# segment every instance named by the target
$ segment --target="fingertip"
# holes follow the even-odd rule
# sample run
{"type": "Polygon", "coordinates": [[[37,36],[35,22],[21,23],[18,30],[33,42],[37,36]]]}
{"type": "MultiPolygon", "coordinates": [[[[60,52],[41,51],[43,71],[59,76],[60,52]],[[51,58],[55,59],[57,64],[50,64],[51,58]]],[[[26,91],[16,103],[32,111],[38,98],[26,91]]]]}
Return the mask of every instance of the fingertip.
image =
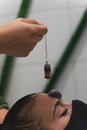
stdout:
{"type": "Polygon", "coordinates": [[[49,31],[48,30],[47,26],[45,26],[44,24],[45,34],[49,31]]]}

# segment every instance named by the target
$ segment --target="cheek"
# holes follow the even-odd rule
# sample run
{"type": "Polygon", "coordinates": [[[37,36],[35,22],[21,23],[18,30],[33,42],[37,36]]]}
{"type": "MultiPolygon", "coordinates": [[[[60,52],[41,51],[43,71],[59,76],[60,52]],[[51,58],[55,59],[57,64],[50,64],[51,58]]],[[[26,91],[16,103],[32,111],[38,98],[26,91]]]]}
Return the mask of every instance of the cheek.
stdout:
{"type": "Polygon", "coordinates": [[[61,119],[54,120],[50,123],[45,122],[47,123],[42,125],[46,126],[48,129],[53,130],[64,130],[68,124],[68,120],[66,119],[61,118],[61,119]]]}
{"type": "Polygon", "coordinates": [[[48,121],[46,122],[51,122],[52,120],[52,113],[51,115],[52,111],[48,110],[46,110],[43,114],[43,120],[48,121]]]}
{"type": "Polygon", "coordinates": [[[59,118],[54,122],[54,127],[56,127],[56,129],[61,129],[59,130],[66,128],[67,124],[68,125],[70,118],[70,116],[68,114],[67,116],[59,118]]]}
{"type": "Polygon", "coordinates": [[[52,110],[48,109],[43,109],[45,110],[41,110],[39,113],[40,118],[39,118],[41,122],[42,120],[42,124],[47,126],[47,124],[50,125],[53,121],[53,119],[52,110]]]}

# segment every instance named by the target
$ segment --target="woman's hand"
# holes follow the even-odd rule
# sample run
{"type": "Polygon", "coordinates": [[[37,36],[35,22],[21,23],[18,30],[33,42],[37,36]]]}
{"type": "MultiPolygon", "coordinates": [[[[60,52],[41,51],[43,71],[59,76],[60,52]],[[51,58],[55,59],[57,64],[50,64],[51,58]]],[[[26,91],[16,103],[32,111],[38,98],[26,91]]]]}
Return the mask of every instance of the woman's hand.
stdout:
{"type": "Polygon", "coordinates": [[[33,49],[37,43],[38,42],[40,41],[47,32],[47,27],[42,23],[36,21],[36,20],[24,18],[19,18],[17,19],[12,21],[0,27],[0,53],[5,54],[7,54],[11,56],[20,57],[24,57],[28,55],[33,49]]]}

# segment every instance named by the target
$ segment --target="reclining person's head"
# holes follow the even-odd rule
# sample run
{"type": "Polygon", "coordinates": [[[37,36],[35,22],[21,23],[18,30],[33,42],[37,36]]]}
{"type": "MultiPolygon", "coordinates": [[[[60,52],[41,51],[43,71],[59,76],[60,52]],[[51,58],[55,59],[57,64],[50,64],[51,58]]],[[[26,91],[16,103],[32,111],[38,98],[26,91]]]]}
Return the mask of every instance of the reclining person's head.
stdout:
{"type": "Polygon", "coordinates": [[[28,95],[22,98],[14,104],[12,108],[9,111],[3,123],[2,130],[66,130],[87,130],[87,110],[87,105],[79,101],[72,101],[72,103],[65,103],[58,95],[50,93],[50,94],[41,93],[38,93],[34,94],[28,95]],[[82,129],[85,128],[86,128],[86,129],[82,129]],[[84,120],[85,118],[85,122],[84,120]]]}
{"type": "Polygon", "coordinates": [[[55,97],[52,97],[47,94],[43,93],[40,93],[36,94],[32,94],[24,97],[15,103],[13,107],[11,108],[6,117],[3,124],[3,130],[57,130],[55,129],[63,130],[67,125],[70,119],[71,115],[71,104],[65,104],[62,100],[55,97]]]}

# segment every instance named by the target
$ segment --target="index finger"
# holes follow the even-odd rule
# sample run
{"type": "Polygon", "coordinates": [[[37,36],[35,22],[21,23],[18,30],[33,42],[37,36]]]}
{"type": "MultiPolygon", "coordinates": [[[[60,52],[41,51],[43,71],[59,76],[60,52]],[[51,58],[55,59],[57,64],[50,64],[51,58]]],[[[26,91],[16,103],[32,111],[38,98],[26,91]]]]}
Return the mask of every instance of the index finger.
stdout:
{"type": "Polygon", "coordinates": [[[44,23],[40,22],[36,21],[38,20],[33,19],[23,18],[19,18],[20,21],[32,24],[37,24],[41,25],[39,24],[44,25],[44,23]]]}
{"type": "Polygon", "coordinates": [[[43,35],[47,33],[48,32],[48,28],[44,25],[35,25],[36,27],[37,32],[35,32],[39,34],[37,35],[43,35]]]}

